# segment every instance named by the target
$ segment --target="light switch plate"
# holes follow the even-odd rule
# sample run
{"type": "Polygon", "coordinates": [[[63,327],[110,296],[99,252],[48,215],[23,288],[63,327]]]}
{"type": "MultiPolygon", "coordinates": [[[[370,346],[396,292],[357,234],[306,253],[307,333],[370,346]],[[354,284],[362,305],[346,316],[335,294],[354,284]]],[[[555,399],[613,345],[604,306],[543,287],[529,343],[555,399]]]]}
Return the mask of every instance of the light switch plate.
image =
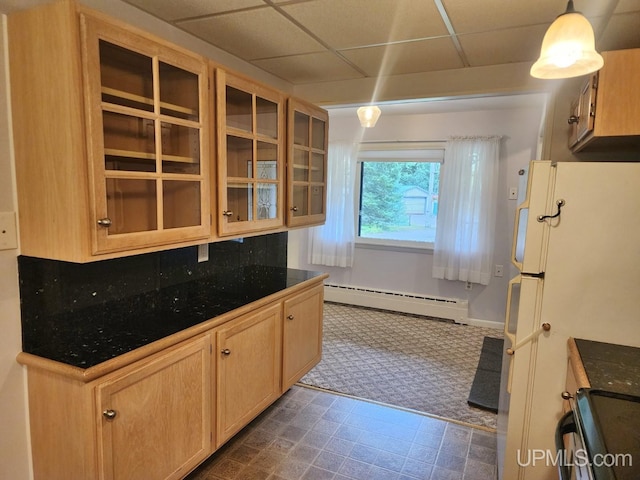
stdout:
{"type": "Polygon", "coordinates": [[[16,219],[15,212],[0,212],[0,250],[17,249],[17,238],[16,219]]]}

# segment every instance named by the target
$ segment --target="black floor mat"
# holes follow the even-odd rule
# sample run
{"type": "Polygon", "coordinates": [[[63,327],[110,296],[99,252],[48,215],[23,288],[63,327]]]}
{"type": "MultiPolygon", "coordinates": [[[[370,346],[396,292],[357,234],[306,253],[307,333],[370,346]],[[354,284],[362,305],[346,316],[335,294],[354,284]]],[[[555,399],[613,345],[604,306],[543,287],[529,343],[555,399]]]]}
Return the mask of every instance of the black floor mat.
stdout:
{"type": "Polygon", "coordinates": [[[498,412],[498,403],[500,388],[500,383],[502,359],[502,354],[504,346],[503,339],[484,337],[480,358],[467,403],[471,406],[487,410],[494,412],[498,412]]]}

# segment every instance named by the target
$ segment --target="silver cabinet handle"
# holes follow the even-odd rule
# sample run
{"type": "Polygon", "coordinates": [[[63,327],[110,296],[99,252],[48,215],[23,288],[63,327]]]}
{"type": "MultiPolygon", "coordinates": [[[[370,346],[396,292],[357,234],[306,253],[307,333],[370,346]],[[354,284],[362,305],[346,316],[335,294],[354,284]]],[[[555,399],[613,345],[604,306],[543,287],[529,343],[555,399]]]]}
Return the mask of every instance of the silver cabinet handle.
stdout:
{"type": "Polygon", "coordinates": [[[228,349],[224,349],[220,352],[224,355],[227,356],[231,354],[231,351],[228,349]]]}
{"type": "Polygon", "coordinates": [[[233,215],[233,212],[231,211],[223,211],[223,216],[229,217],[233,215]]]}
{"type": "Polygon", "coordinates": [[[112,420],[117,416],[117,412],[116,411],[111,409],[108,409],[103,411],[103,415],[106,419],[111,420],[112,420]]]}
{"type": "Polygon", "coordinates": [[[298,211],[298,207],[296,206],[294,206],[290,208],[291,211],[296,212],[298,211]]]}
{"type": "Polygon", "coordinates": [[[295,318],[293,314],[291,314],[287,316],[288,321],[289,320],[293,320],[295,318]]]}
{"type": "Polygon", "coordinates": [[[104,218],[97,220],[98,225],[105,227],[107,227],[111,226],[112,222],[110,218],[104,218]]]}

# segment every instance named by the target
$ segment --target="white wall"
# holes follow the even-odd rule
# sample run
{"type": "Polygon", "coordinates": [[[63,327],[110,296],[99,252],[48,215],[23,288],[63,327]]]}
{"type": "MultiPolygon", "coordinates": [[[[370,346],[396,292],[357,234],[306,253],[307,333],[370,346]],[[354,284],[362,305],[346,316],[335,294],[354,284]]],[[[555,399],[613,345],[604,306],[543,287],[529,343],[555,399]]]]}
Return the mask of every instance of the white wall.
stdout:
{"type": "MultiPolygon", "coordinates": [[[[496,240],[494,252],[494,264],[505,265],[505,274],[502,278],[492,277],[489,286],[473,285],[472,291],[467,291],[463,282],[432,279],[431,272],[433,255],[430,251],[423,253],[356,248],[353,268],[326,267],[307,264],[307,229],[296,230],[289,233],[289,267],[294,268],[321,270],[331,274],[326,283],[373,288],[457,298],[469,298],[470,318],[493,322],[503,322],[508,280],[517,273],[509,261],[516,200],[508,200],[509,187],[518,186],[519,180],[518,171],[536,157],[544,104],[501,110],[491,110],[412,115],[385,116],[384,110],[375,128],[364,130],[363,141],[418,141],[445,140],[452,135],[484,135],[497,134],[503,136],[500,158],[499,198],[497,208],[496,240]]],[[[344,140],[358,141],[363,132],[356,117],[330,116],[329,141],[344,140]]]]}
{"type": "MultiPolygon", "coordinates": [[[[22,368],[16,361],[16,356],[21,350],[20,308],[17,267],[17,250],[0,250],[0,410],[1,414],[0,425],[0,478],[20,480],[30,478],[30,467],[26,405],[26,379],[22,368]]],[[[5,24],[6,17],[2,15],[2,24],[0,28],[0,212],[16,211],[9,124],[8,91],[7,84],[5,24]]]]}

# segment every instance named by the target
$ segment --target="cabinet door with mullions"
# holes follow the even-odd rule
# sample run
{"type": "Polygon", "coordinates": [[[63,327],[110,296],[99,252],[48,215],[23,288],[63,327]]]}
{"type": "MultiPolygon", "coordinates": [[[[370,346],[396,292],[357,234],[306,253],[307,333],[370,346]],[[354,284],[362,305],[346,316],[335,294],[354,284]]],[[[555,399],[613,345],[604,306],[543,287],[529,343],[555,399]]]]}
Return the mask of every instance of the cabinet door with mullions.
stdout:
{"type": "Polygon", "coordinates": [[[328,116],[325,110],[297,99],[289,99],[288,110],[288,184],[287,207],[287,225],[291,227],[306,225],[317,225],[325,222],[326,215],[327,157],[328,125],[328,116]]]}
{"type": "Polygon", "coordinates": [[[284,101],[281,93],[217,68],[215,72],[217,93],[218,178],[218,234],[223,236],[277,229],[283,226],[284,136],[284,101]]]}
{"type": "Polygon", "coordinates": [[[205,59],[156,43],[151,39],[88,16],[82,16],[85,94],[88,129],[89,168],[92,180],[92,198],[95,215],[94,253],[109,252],[203,238],[210,235],[209,188],[206,127],[207,117],[207,69],[205,59]]]}

